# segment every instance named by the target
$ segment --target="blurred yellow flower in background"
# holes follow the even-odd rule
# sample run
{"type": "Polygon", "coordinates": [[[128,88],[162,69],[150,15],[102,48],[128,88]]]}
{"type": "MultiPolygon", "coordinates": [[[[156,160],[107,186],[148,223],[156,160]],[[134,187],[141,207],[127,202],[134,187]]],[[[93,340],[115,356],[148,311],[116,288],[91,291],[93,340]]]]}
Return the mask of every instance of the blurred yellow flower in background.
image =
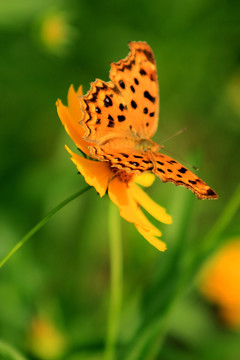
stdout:
{"type": "Polygon", "coordinates": [[[212,259],[207,264],[204,270],[200,286],[201,291],[207,299],[219,307],[220,315],[228,325],[234,328],[240,328],[240,237],[233,239],[220,249],[212,259]]]}
{"type": "Polygon", "coordinates": [[[57,55],[61,55],[67,52],[69,47],[73,41],[76,36],[77,32],[75,28],[70,24],[70,19],[69,14],[63,11],[55,10],[57,11],[50,11],[43,15],[38,22],[38,30],[37,28],[38,39],[43,47],[49,52],[57,55]]]}
{"type": "MultiPolygon", "coordinates": [[[[153,225],[149,221],[140,209],[140,206],[159,221],[166,224],[172,223],[172,217],[167,214],[165,209],[153,201],[137,184],[144,186],[150,186],[153,182],[155,178],[154,174],[146,173],[138,176],[133,173],[128,173],[125,171],[113,168],[109,162],[92,160],[83,157],[74,153],[67,147],[66,148],[71,155],[72,159],[80,173],[84,176],[86,182],[90,185],[94,187],[101,197],[108,191],[109,197],[114,204],[118,206],[121,216],[126,220],[134,224],[141,235],[160,251],[166,250],[166,244],[159,239],[161,232],[153,225]]],[[[81,108],[81,104],[82,88],[80,87],[76,94],[71,85],[68,95],[68,107],[64,106],[60,100],[57,101],[57,108],[58,114],[67,132],[79,149],[88,156],[90,156],[89,146],[91,143],[83,139],[84,131],[82,127],[79,123],[83,114],[81,108]]]]}
{"type": "Polygon", "coordinates": [[[53,323],[48,319],[41,317],[35,317],[32,322],[29,334],[29,346],[31,353],[39,358],[48,360],[53,359],[57,359],[61,358],[66,347],[66,342],[63,336],[53,323]]]}

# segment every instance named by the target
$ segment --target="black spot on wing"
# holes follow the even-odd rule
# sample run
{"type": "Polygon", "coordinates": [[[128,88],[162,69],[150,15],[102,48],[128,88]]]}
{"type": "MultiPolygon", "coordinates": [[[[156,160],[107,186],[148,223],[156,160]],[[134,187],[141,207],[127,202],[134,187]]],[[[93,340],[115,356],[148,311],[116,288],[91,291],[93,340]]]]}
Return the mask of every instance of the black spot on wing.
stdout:
{"type": "Polygon", "coordinates": [[[209,196],[216,196],[218,195],[214,192],[216,191],[214,191],[210,188],[208,188],[207,193],[209,196]]]}
{"type": "Polygon", "coordinates": [[[104,106],[107,107],[112,106],[113,105],[112,101],[108,95],[106,95],[104,101],[104,106]]]}
{"type": "Polygon", "coordinates": [[[118,117],[118,121],[121,122],[125,121],[126,117],[125,119],[125,116],[121,115],[116,116],[118,117]]]}
{"type": "MultiPolygon", "coordinates": [[[[171,161],[166,161],[170,164],[174,164],[178,162],[174,160],[169,160],[171,161]]],[[[161,155],[160,154],[160,156],[161,156],[161,155]]]]}
{"type": "Polygon", "coordinates": [[[128,158],[130,156],[124,153],[122,153],[120,154],[126,158],[128,158]]]}
{"type": "Polygon", "coordinates": [[[153,103],[155,103],[156,99],[156,98],[151,95],[148,91],[144,91],[144,97],[146,98],[153,103]]]}
{"type": "Polygon", "coordinates": [[[184,174],[185,173],[187,172],[187,169],[183,167],[179,168],[181,169],[178,169],[179,172],[184,174]]]}
{"type": "Polygon", "coordinates": [[[195,185],[197,182],[193,180],[188,180],[189,183],[193,185],[195,185]]]}
{"type": "Polygon", "coordinates": [[[130,88],[133,93],[135,93],[135,89],[131,84],[130,88]]]}
{"type": "Polygon", "coordinates": [[[113,118],[109,113],[108,117],[109,121],[107,127],[113,128],[114,126],[114,119],[113,118]]]}
{"type": "Polygon", "coordinates": [[[131,164],[135,166],[139,166],[139,163],[138,162],[130,161],[129,160],[129,164],[131,164]]]}
{"type": "Polygon", "coordinates": [[[123,80],[119,80],[119,84],[122,89],[125,89],[125,82],[124,84],[123,80]]]}
{"type": "Polygon", "coordinates": [[[133,100],[132,99],[131,104],[132,108],[135,109],[137,108],[137,105],[135,101],[133,100]]]}
{"type": "Polygon", "coordinates": [[[143,160],[144,163],[148,164],[153,163],[151,161],[143,160]]]}
{"type": "Polygon", "coordinates": [[[147,74],[145,70],[144,69],[140,69],[139,73],[141,74],[139,75],[143,75],[142,76],[147,74]]]}
{"type": "Polygon", "coordinates": [[[124,109],[124,105],[121,103],[120,102],[119,108],[122,112],[124,109]]]}
{"type": "Polygon", "coordinates": [[[148,60],[149,61],[154,64],[155,62],[154,57],[152,53],[153,52],[151,52],[147,50],[143,50],[143,51],[145,55],[148,60]]]}
{"type": "Polygon", "coordinates": [[[107,126],[108,127],[113,128],[114,126],[114,122],[113,122],[110,120],[107,126]]]}

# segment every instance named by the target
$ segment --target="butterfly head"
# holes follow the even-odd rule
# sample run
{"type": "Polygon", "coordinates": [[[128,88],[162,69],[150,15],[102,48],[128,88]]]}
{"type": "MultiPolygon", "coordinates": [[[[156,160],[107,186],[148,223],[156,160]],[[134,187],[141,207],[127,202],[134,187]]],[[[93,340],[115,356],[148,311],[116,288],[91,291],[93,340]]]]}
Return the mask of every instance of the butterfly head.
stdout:
{"type": "Polygon", "coordinates": [[[156,143],[151,140],[147,139],[141,139],[136,142],[136,150],[145,151],[154,151],[154,152],[159,150],[160,149],[164,147],[163,145],[160,145],[156,143]]]}

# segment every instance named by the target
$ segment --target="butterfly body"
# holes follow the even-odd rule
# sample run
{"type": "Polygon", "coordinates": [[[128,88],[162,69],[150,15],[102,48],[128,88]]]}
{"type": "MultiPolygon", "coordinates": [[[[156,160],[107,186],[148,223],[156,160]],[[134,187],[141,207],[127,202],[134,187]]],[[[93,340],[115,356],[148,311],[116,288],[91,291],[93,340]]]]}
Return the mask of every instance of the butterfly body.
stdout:
{"type": "Polygon", "coordinates": [[[83,115],[79,122],[84,129],[85,133],[83,138],[88,142],[91,156],[101,161],[107,161],[114,171],[119,172],[124,180],[124,171],[128,179],[133,174],[139,174],[145,172],[151,172],[158,176],[163,182],[172,182],[176,185],[182,185],[194,192],[199,199],[218,198],[217,194],[203,181],[177,161],[158,151],[164,147],[151,140],[157,129],[158,124],[159,104],[158,85],[155,59],[151,49],[146,42],[131,42],[130,47],[130,53],[126,58],[116,63],[111,63],[110,77],[111,81],[107,82],[98,79],[92,84],[89,92],[84,96],[79,97],[80,104],[83,115]]]}

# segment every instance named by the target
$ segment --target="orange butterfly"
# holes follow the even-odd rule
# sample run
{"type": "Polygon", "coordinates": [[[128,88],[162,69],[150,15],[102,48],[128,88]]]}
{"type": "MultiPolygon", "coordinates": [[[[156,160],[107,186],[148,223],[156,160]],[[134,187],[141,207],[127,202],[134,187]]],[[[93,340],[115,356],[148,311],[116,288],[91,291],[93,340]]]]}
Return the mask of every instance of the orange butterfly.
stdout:
{"type": "Polygon", "coordinates": [[[158,83],[156,65],[153,53],[149,45],[145,42],[130,42],[130,52],[126,58],[116,63],[111,63],[110,77],[111,81],[107,82],[98,79],[91,84],[91,89],[86,95],[79,98],[83,116],[80,122],[85,131],[83,139],[89,143],[90,156],[101,161],[109,162],[113,171],[128,174],[140,174],[144,172],[151,172],[158,176],[163,182],[172,182],[176,185],[182,185],[194,192],[199,199],[217,199],[218,195],[206,183],[177,161],[166,155],[158,152],[163,147],[151,140],[157,129],[158,122],[159,106],[158,83]]]}

